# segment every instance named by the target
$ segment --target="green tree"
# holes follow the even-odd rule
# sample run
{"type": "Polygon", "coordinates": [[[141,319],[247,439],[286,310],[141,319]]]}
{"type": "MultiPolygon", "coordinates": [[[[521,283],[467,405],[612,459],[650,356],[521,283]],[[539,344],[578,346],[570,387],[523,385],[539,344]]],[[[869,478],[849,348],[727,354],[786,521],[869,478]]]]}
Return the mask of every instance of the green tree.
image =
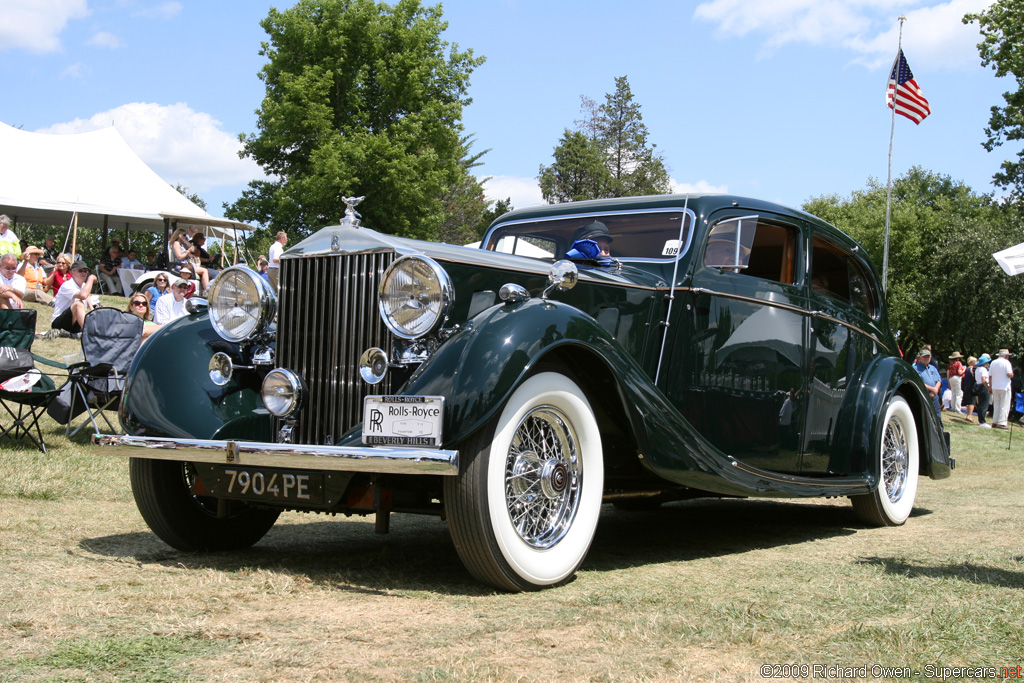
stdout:
{"type": "Polygon", "coordinates": [[[627,78],[623,76],[615,79],[616,88],[614,93],[607,94],[605,104],[601,105],[595,127],[599,144],[605,149],[607,166],[611,177],[610,196],[633,196],[668,193],[670,189],[669,176],[662,159],[655,151],[655,145],[649,144],[647,127],[642,121],[639,104],[635,102],[627,78]]]}
{"type": "MultiPolygon", "coordinates": [[[[992,106],[989,124],[985,129],[986,140],[981,144],[989,153],[1006,142],[1017,142],[1024,139],[1024,52],[1021,48],[1024,43],[1024,5],[1018,0],[997,0],[983,12],[967,14],[962,20],[966,25],[977,21],[983,40],[978,46],[983,66],[991,66],[999,77],[1013,76],[1017,89],[1003,93],[1004,106],[992,106]]],[[[1024,195],[1024,150],[1020,150],[1014,159],[1009,158],[1002,162],[1000,171],[993,175],[994,183],[1001,188],[1008,189],[1017,197],[1024,195]]]]}
{"type": "Polygon", "coordinates": [[[611,196],[607,191],[610,184],[610,177],[605,161],[605,153],[598,142],[586,136],[583,132],[566,129],[559,144],[553,151],[554,163],[550,166],[541,166],[539,178],[540,188],[545,201],[552,203],[583,200],[611,196]]]}
{"type": "Polygon", "coordinates": [[[554,161],[551,166],[540,165],[539,179],[543,198],[549,202],[573,201],[606,197],[662,194],[670,191],[670,179],[663,160],[648,139],[648,131],[642,120],[639,103],[635,103],[627,77],[615,78],[616,92],[606,94],[606,102],[598,106],[594,100],[581,95],[582,120],[575,121],[576,130],[566,129],[553,153],[554,161]]]}
{"type": "MultiPolygon", "coordinates": [[[[889,280],[886,296],[890,323],[906,353],[917,350],[924,343],[932,343],[941,358],[955,350],[974,354],[1016,344],[1024,331],[1024,278],[1010,278],[1005,275],[990,254],[1024,241],[1024,222],[1015,206],[995,203],[989,195],[977,195],[971,188],[946,176],[915,167],[894,181],[890,237],[889,280]]],[[[806,211],[827,220],[854,237],[865,247],[879,273],[882,268],[886,187],[871,178],[866,188],[843,198],[835,195],[813,198],[802,205],[806,211]]]]}
{"type": "Polygon", "coordinates": [[[482,239],[490,225],[499,217],[513,210],[510,196],[502,200],[496,200],[491,205],[484,213],[476,229],[477,235],[477,239],[482,239]]]}
{"type": "Polygon", "coordinates": [[[360,209],[365,224],[397,235],[434,239],[445,216],[444,196],[466,180],[460,122],[471,72],[484,60],[440,39],[446,27],[440,6],[423,7],[418,0],[400,0],[393,5],[364,0],[301,0],[284,12],[273,8],[261,23],[269,38],[259,53],[269,59],[259,74],[267,90],[258,115],[257,134],[242,135],[243,153],[261,165],[271,179],[254,181],[224,213],[232,218],[262,224],[269,234],[282,229],[297,238],[342,218],[342,196],[367,196],[360,209]]]}
{"type": "Polygon", "coordinates": [[[473,175],[472,169],[481,166],[480,158],[490,150],[469,154],[473,143],[472,136],[466,136],[461,141],[463,151],[459,162],[464,172],[459,180],[447,188],[442,197],[444,208],[444,216],[438,230],[438,239],[449,244],[467,244],[477,239],[477,227],[482,217],[487,211],[489,203],[484,196],[483,183],[473,175]]]}

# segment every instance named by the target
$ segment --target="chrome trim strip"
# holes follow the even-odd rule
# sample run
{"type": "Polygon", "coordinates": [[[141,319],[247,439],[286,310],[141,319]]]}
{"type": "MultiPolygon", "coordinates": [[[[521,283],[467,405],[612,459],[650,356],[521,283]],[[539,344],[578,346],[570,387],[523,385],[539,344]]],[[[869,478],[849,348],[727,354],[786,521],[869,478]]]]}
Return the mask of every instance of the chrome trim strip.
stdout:
{"type": "Polygon", "coordinates": [[[867,337],[884,349],[891,353],[892,349],[886,344],[873,334],[853,324],[828,315],[821,311],[811,311],[791,305],[756,298],[697,287],[696,288],[686,287],[677,291],[689,291],[696,294],[704,294],[739,300],[747,302],[770,306],[827,320],[843,326],[867,337]]]}
{"type": "Polygon", "coordinates": [[[105,449],[109,454],[129,457],[252,467],[275,467],[296,469],[397,474],[457,476],[459,468],[459,452],[452,450],[434,450],[394,447],[348,447],[219,440],[177,439],[173,438],[94,434],[91,439],[94,446],[105,449]]]}

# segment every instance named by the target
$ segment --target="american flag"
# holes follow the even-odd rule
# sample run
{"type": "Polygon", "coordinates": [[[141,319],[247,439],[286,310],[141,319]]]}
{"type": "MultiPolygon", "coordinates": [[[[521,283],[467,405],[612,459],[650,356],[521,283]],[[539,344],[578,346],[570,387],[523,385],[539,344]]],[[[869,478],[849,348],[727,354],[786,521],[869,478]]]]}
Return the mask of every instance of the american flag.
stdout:
{"type": "Polygon", "coordinates": [[[886,94],[887,105],[890,109],[894,108],[894,93],[895,95],[895,112],[908,118],[918,124],[931,113],[929,103],[924,96],[913,75],[901,49],[900,49],[891,71],[886,94]]]}

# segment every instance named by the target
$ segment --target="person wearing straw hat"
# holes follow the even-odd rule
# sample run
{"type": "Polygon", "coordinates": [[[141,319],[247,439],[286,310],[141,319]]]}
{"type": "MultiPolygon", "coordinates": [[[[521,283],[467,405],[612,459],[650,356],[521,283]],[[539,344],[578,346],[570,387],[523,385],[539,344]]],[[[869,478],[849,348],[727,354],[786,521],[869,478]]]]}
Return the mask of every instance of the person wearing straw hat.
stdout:
{"type": "Polygon", "coordinates": [[[991,425],[986,424],[987,417],[987,413],[990,403],[990,391],[991,387],[988,366],[992,359],[987,354],[982,354],[978,359],[974,369],[975,379],[975,394],[977,398],[977,407],[978,425],[986,428],[991,425]]]}
{"type": "Polygon", "coordinates": [[[931,363],[931,351],[927,347],[920,349],[913,368],[917,371],[929,392],[937,415],[941,422],[941,405],[940,400],[941,382],[941,378],[938,371],[931,363]]]}
{"type": "Polygon", "coordinates": [[[947,377],[951,393],[950,409],[957,417],[961,416],[962,404],[963,397],[962,384],[963,377],[965,373],[965,367],[960,360],[963,356],[957,351],[949,356],[949,362],[947,368],[947,377]]]}
{"type": "Polygon", "coordinates": [[[990,368],[990,382],[993,405],[993,429],[1008,429],[1008,420],[1012,395],[1011,380],[1014,375],[1009,358],[1011,354],[1008,349],[999,349],[996,359],[992,361],[990,368]]]}
{"type": "Polygon", "coordinates": [[[42,249],[36,246],[28,246],[22,255],[22,261],[17,271],[26,281],[26,288],[23,301],[47,304],[53,304],[54,296],[45,291],[46,271],[39,262],[44,253],[42,249]]]}

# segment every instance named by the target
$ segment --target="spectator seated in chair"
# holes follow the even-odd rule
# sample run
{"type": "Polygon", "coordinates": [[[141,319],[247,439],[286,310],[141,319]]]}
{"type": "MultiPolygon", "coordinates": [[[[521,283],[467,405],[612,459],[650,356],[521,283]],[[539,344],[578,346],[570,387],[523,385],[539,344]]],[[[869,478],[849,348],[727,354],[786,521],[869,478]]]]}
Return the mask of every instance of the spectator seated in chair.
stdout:
{"type": "Polygon", "coordinates": [[[60,254],[56,257],[54,267],[47,276],[44,281],[45,289],[55,297],[59,291],[64,282],[71,278],[70,267],[73,261],[70,254],[60,254]]]}
{"type": "Polygon", "coordinates": [[[142,318],[144,323],[142,336],[143,342],[153,333],[162,327],[153,321],[148,298],[141,292],[137,292],[130,297],[127,311],[142,318]]]}
{"type": "Polygon", "coordinates": [[[24,309],[23,300],[27,286],[25,278],[17,273],[18,259],[13,253],[8,253],[0,257],[0,309],[24,309]]]}
{"type": "Polygon", "coordinates": [[[71,277],[61,286],[54,303],[54,310],[51,320],[51,329],[60,330],[73,334],[79,334],[83,327],[86,314],[93,308],[91,297],[97,281],[96,276],[90,273],[88,265],[80,259],[74,262],[71,267],[71,277]]]}
{"type": "Polygon", "coordinates": [[[175,283],[172,288],[172,296],[162,296],[155,307],[154,322],[160,325],[164,325],[188,314],[185,304],[186,292],[190,285],[188,281],[183,279],[175,283]]]}
{"type": "Polygon", "coordinates": [[[26,288],[23,301],[45,304],[52,304],[54,296],[46,292],[46,280],[47,276],[44,268],[40,263],[40,259],[45,252],[40,248],[35,246],[29,246],[22,255],[22,261],[17,273],[26,279],[26,288]]]}
{"type": "Polygon", "coordinates": [[[103,286],[109,294],[119,295],[121,292],[120,280],[117,271],[121,264],[121,260],[118,246],[110,246],[106,255],[99,263],[99,276],[103,286]]]}

